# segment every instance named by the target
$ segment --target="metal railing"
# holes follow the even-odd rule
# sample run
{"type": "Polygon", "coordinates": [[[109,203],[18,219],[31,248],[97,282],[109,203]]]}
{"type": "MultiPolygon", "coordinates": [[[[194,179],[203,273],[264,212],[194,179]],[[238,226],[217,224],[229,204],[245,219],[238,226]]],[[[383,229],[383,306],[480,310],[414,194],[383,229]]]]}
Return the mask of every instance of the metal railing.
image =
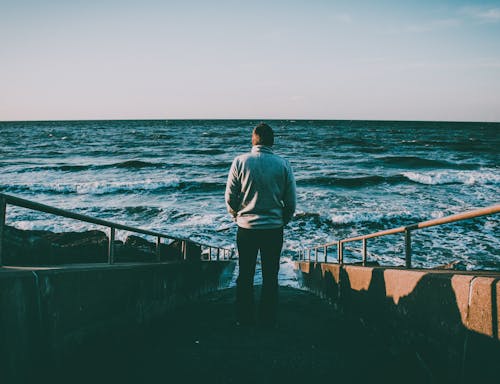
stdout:
{"type": "Polygon", "coordinates": [[[405,251],[405,264],[406,268],[412,268],[412,252],[411,235],[412,231],[419,229],[446,224],[498,213],[500,212],[500,204],[492,206],[462,213],[452,215],[441,218],[426,221],[401,227],[385,230],[369,234],[343,239],[299,250],[298,255],[298,260],[312,260],[311,253],[314,252],[314,261],[319,262],[319,253],[323,252],[323,261],[328,263],[328,248],[337,246],[337,262],[342,265],[343,259],[344,244],[349,242],[362,241],[362,246],[361,250],[362,258],[362,264],[366,266],[367,260],[367,240],[393,234],[404,233],[405,251]]]}
{"type": "Polygon", "coordinates": [[[201,254],[207,257],[201,260],[219,260],[230,259],[233,255],[233,250],[231,249],[198,243],[187,239],[172,236],[155,231],[147,230],[104,220],[58,208],[17,197],[0,193],[0,268],[3,264],[2,259],[4,248],[4,234],[6,223],[6,217],[7,205],[11,205],[42,212],[106,227],[109,229],[108,248],[108,263],[113,265],[115,254],[115,240],[116,230],[121,230],[156,237],[156,260],[160,262],[160,251],[162,243],[162,239],[176,240],[181,242],[181,254],[183,259],[186,259],[187,253],[188,243],[194,244],[201,247],[201,254]],[[203,252],[203,249],[208,252],[203,252]]]}

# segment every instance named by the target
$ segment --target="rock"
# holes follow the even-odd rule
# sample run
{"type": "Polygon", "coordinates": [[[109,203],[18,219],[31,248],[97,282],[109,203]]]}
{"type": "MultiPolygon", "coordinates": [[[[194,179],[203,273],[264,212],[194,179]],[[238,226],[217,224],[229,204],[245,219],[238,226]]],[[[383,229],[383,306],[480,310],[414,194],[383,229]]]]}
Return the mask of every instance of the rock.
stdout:
{"type": "Polygon", "coordinates": [[[75,263],[91,263],[106,262],[108,258],[108,238],[103,231],[95,230],[90,231],[76,232],[50,233],[43,237],[48,242],[52,251],[52,263],[56,264],[75,263]]]}
{"type": "Polygon", "coordinates": [[[119,250],[115,248],[115,261],[136,262],[151,262],[156,260],[156,247],[155,243],[148,241],[141,237],[134,235],[129,235],[123,245],[123,248],[119,250]]]}
{"type": "Polygon", "coordinates": [[[83,263],[105,262],[107,258],[108,238],[104,232],[96,230],[80,232],[71,232],[55,233],[50,231],[30,230],[22,230],[6,225],[4,233],[3,263],[7,265],[51,265],[60,264],[83,263]]]}
{"type": "MultiPolygon", "coordinates": [[[[127,261],[131,262],[136,261],[157,261],[156,243],[134,235],[127,236],[127,238],[121,251],[117,253],[116,261],[127,261]]],[[[174,261],[183,259],[182,250],[182,240],[174,240],[167,244],[161,242],[160,249],[160,261],[174,261]]],[[[191,242],[187,242],[187,260],[201,260],[201,247],[191,242]]]]}
{"type": "MultiPolygon", "coordinates": [[[[104,232],[95,230],[80,232],[69,232],[55,233],[50,231],[30,230],[22,230],[6,225],[4,233],[3,263],[7,265],[24,266],[34,266],[85,263],[104,263],[108,261],[108,238],[104,232]]],[[[114,241],[115,253],[115,262],[153,262],[157,261],[156,243],[135,235],[129,235],[124,243],[119,240],[114,241]]],[[[167,244],[163,243],[160,246],[160,261],[170,261],[183,260],[182,240],[174,240],[167,244]]],[[[199,261],[201,257],[201,247],[189,241],[187,241],[186,259],[190,261],[199,261]]]]}
{"type": "Polygon", "coordinates": [[[466,266],[465,262],[457,260],[450,263],[432,268],[432,269],[445,270],[459,270],[464,271],[466,270],[466,266]]]}

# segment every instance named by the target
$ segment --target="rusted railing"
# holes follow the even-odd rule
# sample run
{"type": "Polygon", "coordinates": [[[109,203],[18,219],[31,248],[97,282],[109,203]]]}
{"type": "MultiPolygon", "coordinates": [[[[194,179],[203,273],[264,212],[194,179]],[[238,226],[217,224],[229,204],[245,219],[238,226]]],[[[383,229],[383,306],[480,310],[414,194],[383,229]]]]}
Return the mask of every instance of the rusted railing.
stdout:
{"type": "Polygon", "coordinates": [[[307,260],[311,261],[313,257],[316,262],[320,261],[320,257],[319,253],[323,252],[323,261],[328,263],[328,248],[337,246],[337,263],[343,264],[343,256],[344,244],[349,242],[362,241],[362,245],[361,252],[363,265],[366,265],[367,259],[367,240],[373,238],[396,234],[400,233],[404,233],[405,249],[405,262],[406,268],[411,268],[412,264],[412,255],[411,234],[414,230],[461,221],[478,217],[495,214],[500,212],[500,204],[489,207],[452,215],[445,217],[426,221],[401,227],[381,231],[365,235],[343,239],[299,250],[298,255],[299,260],[307,260]],[[311,256],[312,252],[314,252],[314,256],[311,256]]]}
{"type": "Polygon", "coordinates": [[[222,260],[231,258],[233,254],[233,250],[199,243],[189,240],[172,236],[162,233],[143,229],[112,222],[46,205],[17,197],[0,193],[0,266],[2,266],[2,255],[4,247],[4,233],[6,218],[7,205],[11,205],[56,215],[59,216],[102,226],[107,227],[109,231],[108,258],[108,264],[114,264],[114,246],[116,230],[121,230],[156,237],[156,255],[157,261],[160,261],[160,248],[162,243],[162,239],[167,239],[176,240],[181,242],[181,252],[183,259],[186,259],[187,253],[187,244],[190,243],[200,246],[202,254],[207,256],[202,260],[222,260]]]}

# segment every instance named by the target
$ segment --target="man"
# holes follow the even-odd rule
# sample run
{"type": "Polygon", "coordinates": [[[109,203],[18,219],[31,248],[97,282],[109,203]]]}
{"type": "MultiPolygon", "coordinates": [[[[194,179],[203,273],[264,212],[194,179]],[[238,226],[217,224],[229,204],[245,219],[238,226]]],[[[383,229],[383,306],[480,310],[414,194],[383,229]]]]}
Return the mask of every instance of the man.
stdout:
{"type": "Polygon", "coordinates": [[[283,243],[283,229],[293,216],[296,206],[296,188],[293,173],[289,162],[273,153],[274,133],[269,125],[262,123],[254,128],[252,135],[252,152],[235,157],[230,169],[226,187],[225,198],[227,209],[238,225],[237,238],[237,245],[239,257],[239,275],[237,281],[236,306],[238,325],[251,325],[255,322],[253,284],[257,255],[260,250],[263,281],[260,303],[259,317],[262,325],[271,327],[275,326],[278,295],[278,274],[280,263],[280,255],[283,243]]]}

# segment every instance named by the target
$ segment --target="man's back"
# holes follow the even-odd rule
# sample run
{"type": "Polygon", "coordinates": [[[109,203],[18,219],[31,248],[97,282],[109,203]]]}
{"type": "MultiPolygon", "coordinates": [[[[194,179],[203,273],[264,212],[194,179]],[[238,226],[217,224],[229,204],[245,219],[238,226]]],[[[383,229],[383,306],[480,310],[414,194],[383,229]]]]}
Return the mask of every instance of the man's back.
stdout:
{"type": "Polygon", "coordinates": [[[239,227],[255,229],[266,229],[283,227],[290,219],[295,209],[295,183],[290,164],[284,159],[274,154],[270,147],[262,145],[253,145],[251,153],[238,156],[233,162],[229,175],[225,196],[228,210],[235,218],[239,227]]]}

